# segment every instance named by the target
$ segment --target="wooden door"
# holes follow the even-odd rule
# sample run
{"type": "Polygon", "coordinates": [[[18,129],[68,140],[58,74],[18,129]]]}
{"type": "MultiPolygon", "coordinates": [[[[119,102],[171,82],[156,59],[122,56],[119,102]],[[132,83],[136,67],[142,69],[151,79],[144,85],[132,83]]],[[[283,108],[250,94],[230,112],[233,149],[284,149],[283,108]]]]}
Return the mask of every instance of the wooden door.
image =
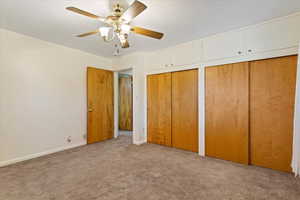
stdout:
{"type": "Polygon", "coordinates": [[[173,147],[195,152],[198,152],[198,70],[190,70],[186,71],[174,72],[172,74],[172,145],[173,147]]]}
{"type": "Polygon", "coordinates": [[[296,72],[297,60],[297,56],[291,56],[287,57],[284,57],[251,62],[250,67],[251,86],[250,87],[250,113],[251,119],[250,128],[251,160],[251,164],[283,171],[291,171],[292,148],[293,128],[294,103],[295,99],[296,72]]]}
{"type": "Polygon", "coordinates": [[[122,130],[132,131],[132,105],[133,96],[132,95],[133,90],[132,89],[132,76],[128,75],[121,75],[119,78],[119,129],[122,130]]]}
{"type": "Polygon", "coordinates": [[[205,138],[206,147],[205,147],[206,155],[217,158],[236,162],[246,164],[248,164],[249,147],[248,143],[249,139],[249,65],[247,61],[243,63],[240,63],[224,65],[213,67],[209,67],[205,69],[206,77],[206,101],[205,99],[206,106],[205,117],[206,115],[205,126],[206,131],[205,138]]]}
{"type": "Polygon", "coordinates": [[[165,73],[163,74],[149,75],[147,78],[147,105],[148,103],[147,111],[148,129],[147,127],[148,139],[148,143],[154,143],[168,146],[172,146],[171,135],[171,73],[165,73]]]}
{"type": "Polygon", "coordinates": [[[88,107],[88,129],[87,140],[88,144],[98,142],[109,139],[113,137],[114,127],[114,102],[113,104],[114,99],[113,78],[113,72],[105,70],[88,67],[87,72],[87,85],[88,107]]]}

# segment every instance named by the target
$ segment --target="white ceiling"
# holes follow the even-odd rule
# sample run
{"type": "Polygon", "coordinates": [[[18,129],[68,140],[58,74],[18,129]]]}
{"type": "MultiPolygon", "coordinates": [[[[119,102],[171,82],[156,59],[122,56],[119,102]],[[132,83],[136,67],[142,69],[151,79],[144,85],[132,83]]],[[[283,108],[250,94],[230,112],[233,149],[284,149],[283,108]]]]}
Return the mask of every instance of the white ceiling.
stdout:
{"type": "MultiPolygon", "coordinates": [[[[146,10],[134,20],[133,24],[165,33],[165,37],[161,41],[137,35],[130,34],[130,39],[131,48],[122,51],[122,55],[136,51],[148,51],[170,46],[203,37],[209,35],[257,23],[265,20],[290,14],[295,12],[300,11],[300,0],[140,0],[148,6],[146,10]]],[[[91,12],[98,15],[103,16],[110,14],[110,7],[116,0],[0,0],[0,27],[44,40],[103,56],[112,56],[114,49],[113,44],[109,43],[104,43],[98,35],[85,38],[76,38],[74,35],[94,30],[101,26],[101,22],[82,16],[73,13],[65,10],[66,6],[74,6],[91,12]]],[[[127,0],[118,0],[125,4],[127,0]]],[[[128,0],[131,4],[134,0],[128,0]]]]}

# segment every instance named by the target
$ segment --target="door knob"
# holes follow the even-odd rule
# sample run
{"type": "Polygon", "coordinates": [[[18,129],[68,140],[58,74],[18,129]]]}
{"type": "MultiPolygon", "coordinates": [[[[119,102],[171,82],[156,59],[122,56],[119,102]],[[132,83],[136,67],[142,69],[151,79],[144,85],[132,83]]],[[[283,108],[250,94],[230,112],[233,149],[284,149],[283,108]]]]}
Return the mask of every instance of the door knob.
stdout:
{"type": "Polygon", "coordinates": [[[88,112],[92,112],[93,110],[94,109],[90,108],[89,107],[88,112]]]}

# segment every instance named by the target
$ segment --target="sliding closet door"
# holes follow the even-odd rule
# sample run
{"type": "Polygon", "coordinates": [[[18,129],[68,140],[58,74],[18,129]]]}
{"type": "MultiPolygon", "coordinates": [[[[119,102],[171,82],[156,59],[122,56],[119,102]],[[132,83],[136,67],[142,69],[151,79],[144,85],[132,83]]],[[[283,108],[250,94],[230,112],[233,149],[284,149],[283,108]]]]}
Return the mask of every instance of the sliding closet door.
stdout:
{"type": "Polygon", "coordinates": [[[205,123],[206,131],[205,135],[206,148],[206,155],[213,157],[245,164],[248,164],[248,151],[249,147],[248,143],[249,133],[249,67],[248,61],[244,63],[239,63],[206,68],[206,115],[205,123]]]}
{"type": "Polygon", "coordinates": [[[147,131],[148,135],[148,142],[150,143],[163,144],[161,145],[172,146],[171,139],[171,73],[163,73],[165,74],[149,75],[147,79],[147,92],[148,96],[147,101],[148,106],[147,109],[148,127],[147,131]]]}
{"type": "Polygon", "coordinates": [[[191,151],[198,152],[198,70],[190,70],[177,72],[172,73],[172,143],[173,147],[191,151]]]}
{"type": "Polygon", "coordinates": [[[250,128],[251,132],[250,145],[251,143],[251,164],[284,171],[291,171],[292,145],[294,104],[295,96],[296,74],[297,56],[288,56],[290,57],[285,57],[251,62],[250,71],[251,82],[250,91],[250,108],[251,124],[250,128]]]}

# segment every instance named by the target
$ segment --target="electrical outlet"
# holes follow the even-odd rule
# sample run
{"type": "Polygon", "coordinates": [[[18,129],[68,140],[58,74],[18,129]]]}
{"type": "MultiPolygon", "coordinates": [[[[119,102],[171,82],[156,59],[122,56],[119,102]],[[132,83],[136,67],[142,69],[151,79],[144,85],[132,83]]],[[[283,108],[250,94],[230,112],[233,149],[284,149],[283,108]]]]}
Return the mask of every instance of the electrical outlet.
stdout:
{"type": "Polygon", "coordinates": [[[72,141],[71,136],[68,136],[67,141],[69,143],[73,142],[72,141]]]}

